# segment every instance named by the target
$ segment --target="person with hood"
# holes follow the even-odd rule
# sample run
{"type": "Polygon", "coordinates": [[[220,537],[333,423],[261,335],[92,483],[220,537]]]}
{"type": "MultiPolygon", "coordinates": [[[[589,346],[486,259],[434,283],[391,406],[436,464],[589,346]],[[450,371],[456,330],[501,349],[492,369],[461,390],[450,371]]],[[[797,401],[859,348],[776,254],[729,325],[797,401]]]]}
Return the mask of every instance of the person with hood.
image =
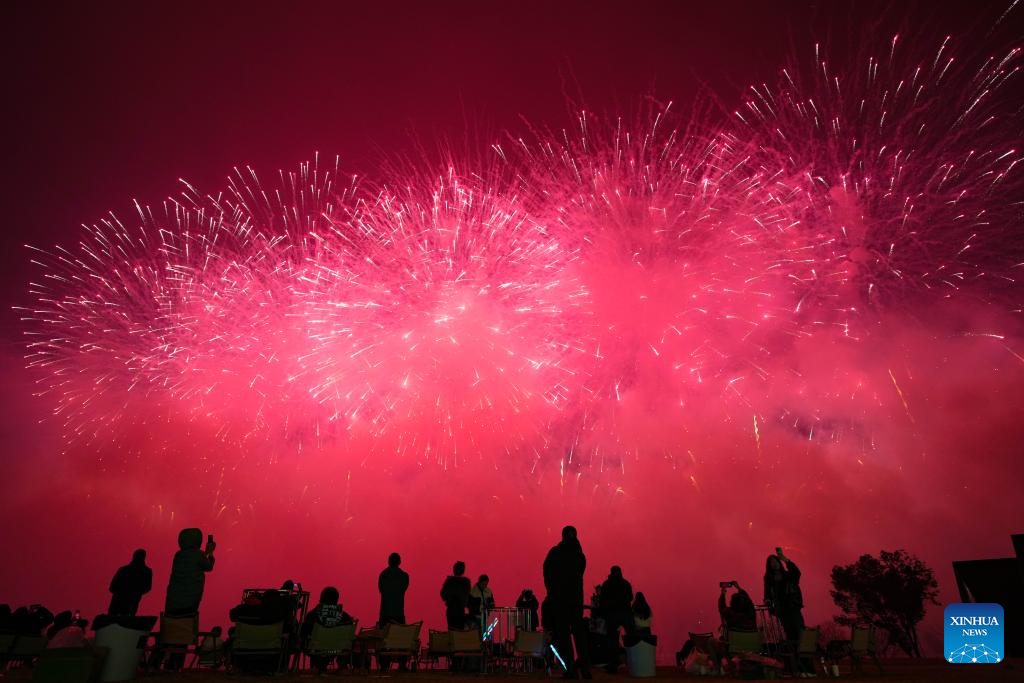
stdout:
{"type": "Polygon", "coordinates": [[[486,575],[480,575],[477,583],[471,588],[468,607],[470,621],[480,625],[481,623],[482,612],[495,608],[495,602],[493,593],[489,587],[489,577],[486,575]]]}
{"type": "Polygon", "coordinates": [[[543,616],[552,627],[554,645],[566,666],[565,678],[576,678],[578,673],[585,679],[591,678],[587,638],[588,634],[583,618],[584,596],[583,582],[586,560],[574,526],[565,526],[562,531],[562,540],[548,552],[543,565],[544,582],[547,593],[543,616]],[[573,643],[577,652],[573,656],[573,643]]]}
{"type": "Polygon", "coordinates": [[[529,625],[529,630],[536,631],[540,625],[539,618],[539,603],[532,589],[526,588],[521,593],[516,602],[515,607],[520,610],[524,610],[528,611],[530,616],[529,625]]]}
{"type": "MultiPolygon", "coordinates": [[[[343,610],[339,601],[340,595],[338,589],[329,585],[322,590],[318,604],[307,614],[301,627],[301,636],[303,644],[308,642],[314,628],[318,624],[325,628],[332,628],[342,625],[354,623],[353,617],[343,610]]],[[[325,673],[334,656],[313,655],[309,657],[313,666],[321,674],[325,673]]]]}
{"type": "Polygon", "coordinates": [[[785,556],[781,548],[776,548],[776,554],[767,558],[764,579],[765,604],[769,607],[770,613],[779,618],[788,641],[797,642],[804,627],[802,612],[803,604],[802,592],[799,583],[801,575],[800,570],[794,562],[785,556]]]}
{"type": "Polygon", "coordinates": [[[608,644],[608,652],[612,659],[606,669],[613,674],[618,669],[620,650],[620,628],[628,636],[633,628],[633,617],[631,609],[631,604],[633,600],[633,591],[630,582],[624,579],[621,567],[617,566],[612,566],[608,577],[599,588],[599,599],[600,611],[605,620],[608,644]]]}
{"type": "Polygon", "coordinates": [[[123,615],[136,616],[142,597],[152,589],[152,569],[145,564],[146,551],[140,548],[134,552],[130,563],[119,568],[115,574],[109,586],[109,591],[112,595],[107,614],[117,616],[123,615]]]}
{"type": "Polygon", "coordinates": [[[199,528],[188,528],[181,531],[178,538],[179,549],[174,556],[168,585],[164,612],[170,616],[185,616],[197,614],[204,590],[206,573],[212,571],[215,563],[214,552],[216,546],[211,535],[204,550],[200,549],[203,535],[199,528]]]}
{"type": "Polygon", "coordinates": [[[471,589],[471,584],[469,578],[464,576],[466,567],[464,562],[458,561],[453,564],[453,574],[447,577],[442,586],[440,595],[446,606],[446,621],[449,630],[460,630],[466,627],[467,610],[471,589]]]}
{"type": "Polygon", "coordinates": [[[388,565],[380,574],[378,580],[378,588],[381,598],[378,626],[382,627],[388,623],[405,624],[404,597],[409,585],[409,574],[400,568],[401,560],[399,553],[393,551],[388,558],[388,565]]]}

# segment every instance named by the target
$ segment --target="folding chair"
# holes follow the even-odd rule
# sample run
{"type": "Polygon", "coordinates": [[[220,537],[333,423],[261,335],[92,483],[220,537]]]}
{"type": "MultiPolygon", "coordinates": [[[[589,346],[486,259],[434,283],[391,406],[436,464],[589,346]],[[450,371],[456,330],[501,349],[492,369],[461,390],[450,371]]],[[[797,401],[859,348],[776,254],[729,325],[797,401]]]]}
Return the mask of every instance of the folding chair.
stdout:
{"type": "Polygon", "coordinates": [[[415,670],[420,647],[419,635],[423,622],[416,622],[411,624],[388,624],[385,628],[383,637],[376,651],[378,662],[404,657],[408,658],[410,670],[415,670]]]}
{"type": "MultiPolygon", "coordinates": [[[[338,658],[352,655],[358,620],[350,624],[342,624],[332,627],[325,627],[318,623],[314,624],[313,628],[306,646],[305,654],[310,657],[321,657],[338,658]]],[[[339,661],[338,667],[342,666],[339,661]]]]}
{"type": "Polygon", "coordinates": [[[428,632],[428,644],[426,649],[423,654],[431,663],[431,668],[435,668],[443,657],[450,668],[451,647],[449,632],[430,629],[428,632]]]}
{"type": "Polygon", "coordinates": [[[873,626],[861,627],[854,626],[852,630],[849,648],[849,654],[854,671],[857,672],[862,672],[862,659],[866,657],[870,657],[881,673],[885,673],[877,655],[876,648],[875,628],[873,626]]]}
{"type": "Polygon", "coordinates": [[[243,622],[236,623],[235,639],[231,651],[232,665],[240,665],[243,669],[258,658],[264,658],[270,662],[274,656],[278,657],[275,672],[281,672],[286,652],[285,643],[284,621],[275,623],[263,625],[250,624],[243,622]]]}
{"type": "Polygon", "coordinates": [[[45,650],[48,640],[42,636],[31,636],[17,635],[14,639],[6,655],[6,663],[12,663],[27,664],[32,662],[39,657],[41,653],[45,650]]]}
{"type": "Polygon", "coordinates": [[[480,631],[475,628],[455,630],[449,631],[451,655],[451,660],[459,660],[460,666],[468,658],[479,658],[480,672],[486,672],[486,659],[484,645],[480,631]]]}
{"type": "Polygon", "coordinates": [[[195,655],[195,649],[198,643],[198,615],[176,616],[170,616],[160,613],[160,627],[155,648],[161,658],[168,654],[181,654],[183,658],[182,664],[185,665],[185,660],[190,654],[195,655]]]}
{"type": "MultiPolygon", "coordinates": [[[[812,673],[816,672],[819,649],[820,629],[816,627],[814,628],[804,628],[801,632],[800,638],[796,645],[795,650],[791,653],[790,658],[792,666],[792,672],[794,676],[798,675],[804,667],[804,663],[808,660],[810,661],[810,666],[807,672],[812,673]]],[[[827,676],[829,672],[825,671],[823,675],[827,676]]]]}
{"type": "Polygon", "coordinates": [[[33,670],[32,683],[92,683],[98,679],[103,668],[103,664],[108,652],[106,648],[85,647],[50,648],[41,653],[33,670]]]}
{"type": "Polygon", "coordinates": [[[532,672],[535,660],[544,660],[546,652],[546,637],[544,632],[518,629],[513,642],[512,653],[517,662],[521,663],[524,671],[532,672]]]}

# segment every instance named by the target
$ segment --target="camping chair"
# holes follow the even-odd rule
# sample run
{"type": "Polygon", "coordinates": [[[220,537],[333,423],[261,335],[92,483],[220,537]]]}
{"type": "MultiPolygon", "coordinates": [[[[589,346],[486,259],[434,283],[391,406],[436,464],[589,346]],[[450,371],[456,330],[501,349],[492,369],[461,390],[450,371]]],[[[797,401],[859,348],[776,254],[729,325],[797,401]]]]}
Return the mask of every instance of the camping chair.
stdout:
{"type": "Polygon", "coordinates": [[[269,662],[272,657],[277,656],[277,662],[274,672],[281,672],[286,652],[285,641],[286,639],[284,621],[271,624],[260,625],[237,622],[234,642],[232,647],[231,656],[233,665],[241,665],[244,669],[246,662],[250,663],[257,658],[266,658],[269,662]]]}
{"type": "Polygon", "coordinates": [[[210,669],[215,670],[226,664],[226,650],[223,640],[218,644],[213,644],[211,648],[205,645],[215,636],[210,632],[202,632],[198,634],[198,642],[194,651],[193,668],[200,669],[210,669]]]}
{"type": "Polygon", "coordinates": [[[387,662],[392,658],[398,658],[403,657],[408,658],[410,670],[415,670],[416,662],[420,647],[419,635],[423,622],[416,622],[408,625],[390,623],[385,628],[383,637],[378,646],[376,652],[379,664],[387,662]]]}
{"type": "Polygon", "coordinates": [[[760,631],[752,631],[727,629],[727,641],[725,645],[727,658],[735,662],[737,667],[737,673],[748,666],[760,669],[767,667],[778,669],[783,667],[775,658],[764,655],[765,645],[760,631]]]}
{"type": "Polygon", "coordinates": [[[40,636],[31,636],[19,635],[14,637],[13,641],[9,647],[5,657],[7,663],[14,663],[25,664],[33,662],[45,650],[48,641],[46,637],[40,636]]]}
{"type": "Polygon", "coordinates": [[[518,629],[515,636],[512,653],[517,662],[522,664],[524,671],[532,672],[535,660],[544,660],[546,652],[546,641],[544,632],[518,629]]]}
{"type": "Polygon", "coordinates": [[[84,646],[46,649],[40,656],[33,670],[32,679],[33,683],[92,683],[99,679],[107,653],[107,649],[84,646]]]}
{"type": "MultiPolygon", "coordinates": [[[[804,628],[801,632],[800,638],[794,650],[790,655],[793,676],[796,676],[800,674],[803,665],[806,661],[810,660],[810,666],[807,670],[807,673],[815,673],[817,660],[819,652],[820,629],[816,627],[814,628],[804,628]]],[[[829,672],[825,671],[823,675],[827,676],[829,672]]]]}
{"type": "Polygon", "coordinates": [[[431,663],[431,668],[435,668],[439,663],[440,659],[444,658],[450,667],[451,648],[449,632],[430,629],[428,632],[428,644],[426,650],[422,653],[431,663]]]}
{"type": "Polygon", "coordinates": [[[852,667],[854,672],[860,672],[862,668],[861,664],[863,658],[870,657],[881,672],[885,673],[876,652],[875,633],[874,626],[853,626],[850,641],[831,641],[827,649],[827,659],[836,664],[846,657],[850,657],[852,667]]]}
{"type": "MultiPolygon", "coordinates": [[[[305,649],[305,654],[310,657],[325,657],[332,658],[351,657],[354,643],[358,620],[349,624],[340,624],[333,627],[326,627],[318,623],[314,624],[305,649]]],[[[338,667],[343,667],[339,660],[338,667]]]]}
{"type": "Polygon", "coordinates": [[[198,643],[198,615],[176,616],[170,616],[160,613],[160,629],[156,637],[156,645],[153,649],[157,652],[158,660],[162,660],[165,655],[179,653],[185,658],[190,654],[195,654],[195,649],[198,643]]]}
{"type": "Polygon", "coordinates": [[[16,638],[16,634],[6,633],[2,633],[0,636],[0,672],[6,667],[8,654],[11,649],[16,638]]]}
{"type": "Polygon", "coordinates": [[[451,655],[450,659],[459,661],[460,667],[464,665],[466,658],[479,657],[480,672],[486,672],[486,661],[484,645],[480,631],[475,628],[467,629],[453,630],[449,632],[451,655]]]}

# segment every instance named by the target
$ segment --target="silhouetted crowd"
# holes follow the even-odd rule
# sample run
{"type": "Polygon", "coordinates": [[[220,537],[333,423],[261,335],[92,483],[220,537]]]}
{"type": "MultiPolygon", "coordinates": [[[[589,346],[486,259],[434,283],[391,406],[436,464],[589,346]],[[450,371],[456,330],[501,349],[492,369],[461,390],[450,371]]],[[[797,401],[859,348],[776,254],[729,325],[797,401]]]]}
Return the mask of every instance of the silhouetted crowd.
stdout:
{"type": "MultiPolygon", "coordinates": [[[[560,541],[549,550],[543,562],[544,598],[541,602],[530,588],[523,589],[515,602],[518,630],[543,630],[546,664],[564,669],[564,677],[590,679],[592,664],[614,673],[622,666],[624,654],[640,647],[649,647],[651,666],[657,639],[652,630],[653,612],[643,592],[635,592],[620,566],[612,566],[605,581],[595,587],[587,603],[584,598],[586,559],[576,528],[565,526],[560,541]]],[[[311,666],[322,673],[333,663],[348,664],[337,655],[308,650],[314,632],[346,627],[353,632],[358,621],[344,609],[338,587],[324,586],[314,607],[308,608],[309,594],[290,579],[276,589],[249,590],[229,614],[235,625],[225,634],[219,626],[197,636],[193,652],[198,666],[210,669],[225,668],[270,672],[280,669],[280,657],[248,658],[244,666],[232,660],[237,625],[256,627],[281,624],[286,653],[309,653],[311,666]]],[[[216,567],[214,539],[195,527],[181,530],[172,563],[161,620],[187,620],[196,631],[207,575],[216,567]]],[[[691,671],[723,671],[729,669],[729,634],[763,629],[753,598],[735,581],[721,582],[718,604],[722,627],[718,634],[692,635],[677,656],[677,663],[691,671]]],[[[480,574],[474,584],[466,574],[465,562],[457,561],[439,589],[449,631],[474,629],[489,634],[488,613],[497,606],[488,575],[480,574]]],[[[89,647],[88,622],[69,610],[55,615],[39,604],[12,609],[0,604],[0,633],[47,638],[47,647],[89,647]]],[[[765,619],[778,620],[786,641],[796,642],[804,629],[800,569],[779,549],[766,560],[764,578],[765,619]]],[[[153,571],[146,565],[146,551],[136,550],[130,562],[117,570],[109,586],[111,598],[107,612],[92,623],[94,631],[112,622],[151,630],[156,617],[136,617],[143,597],[152,590],[153,571]],[[149,626],[138,626],[132,619],[149,619],[149,626]]],[[[390,625],[406,625],[405,597],[410,581],[399,554],[392,552],[378,578],[380,606],[373,632],[378,639],[390,625]]],[[[159,641],[142,664],[153,669],[179,670],[185,665],[186,649],[160,647],[159,641]]],[[[402,670],[409,665],[409,656],[378,656],[378,665],[386,670],[394,658],[402,670]]]]}

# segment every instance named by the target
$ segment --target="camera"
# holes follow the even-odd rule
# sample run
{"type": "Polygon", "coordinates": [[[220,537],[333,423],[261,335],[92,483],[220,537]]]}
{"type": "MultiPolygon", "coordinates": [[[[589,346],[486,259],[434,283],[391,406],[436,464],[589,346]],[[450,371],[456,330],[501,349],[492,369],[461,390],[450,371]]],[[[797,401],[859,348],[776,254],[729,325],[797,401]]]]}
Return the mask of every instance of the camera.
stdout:
{"type": "Polygon", "coordinates": [[[733,585],[733,581],[720,581],[719,586],[720,584],[720,588],[727,588],[732,586],[733,585]]]}

